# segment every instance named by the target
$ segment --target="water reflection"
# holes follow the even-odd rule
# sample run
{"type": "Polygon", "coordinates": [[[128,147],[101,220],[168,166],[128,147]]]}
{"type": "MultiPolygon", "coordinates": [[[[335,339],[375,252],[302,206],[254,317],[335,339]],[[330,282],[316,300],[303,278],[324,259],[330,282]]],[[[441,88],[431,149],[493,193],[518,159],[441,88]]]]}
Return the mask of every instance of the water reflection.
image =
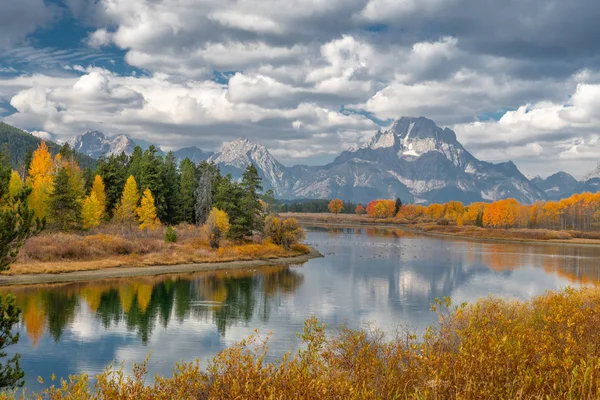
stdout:
{"type": "Polygon", "coordinates": [[[248,322],[256,311],[265,322],[269,319],[270,308],[269,297],[292,292],[303,282],[303,276],[289,267],[280,266],[238,271],[220,271],[189,275],[161,276],[138,279],[131,283],[129,279],[59,285],[48,285],[6,288],[2,290],[16,295],[18,305],[23,311],[23,325],[32,344],[35,348],[44,334],[50,335],[55,342],[59,342],[64,330],[74,319],[80,307],[86,307],[106,329],[124,322],[128,331],[136,332],[142,343],[146,344],[157,325],[166,328],[173,317],[181,323],[190,318],[203,319],[211,318],[219,333],[224,334],[230,325],[240,322],[248,322]],[[256,307],[260,301],[262,307],[256,307]]]}
{"type": "Polygon", "coordinates": [[[424,237],[393,229],[310,228],[306,240],[324,254],[324,258],[314,259],[301,266],[260,268],[251,270],[210,272],[191,274],[1,289],[15,294],[23,312],[21,341],[13,350],[22,354],[29,388],[38,389],[37,376],[49,377],[52,372],[64,377],[71,373],[97,373],[113,360],[127,362],[141,361],[152,351],[152,373],[170,374],[175,361],[200,359],[205,361],[221,350],[249,335],[257,328],[263,333],[274,332],[270,347],[275,358],[296,345],[295,333],[301,331],[305,319],[313,314],[332,328],[345,324],[355,329],[373,322],[388,332],[403,325],[418,333],[437,320],[430,311],[430,305],[435,297],[451,296],[456,302],[473,301],[491,294],[504,298],[526,299],[560,287],[600,282],[599,247],[580,246],[472,242],[452,238],[424,237]]]}

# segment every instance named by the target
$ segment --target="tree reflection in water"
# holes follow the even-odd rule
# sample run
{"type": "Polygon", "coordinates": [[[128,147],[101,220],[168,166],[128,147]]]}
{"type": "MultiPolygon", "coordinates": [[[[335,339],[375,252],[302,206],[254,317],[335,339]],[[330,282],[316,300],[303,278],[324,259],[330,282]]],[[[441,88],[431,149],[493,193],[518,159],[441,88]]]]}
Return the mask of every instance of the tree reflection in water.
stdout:
{"type": "Polygon", "coordinates": [[[155,277],[111,280],[57,285],[40,285],[24,287],[5,288],[2,292],[11,292],[16,296],[18,305],[23,311],[22,322],[33,345],[36,346],[42,336],[47,333],[58,343],[65,328],[74,318],[77,311],[85,306],[107,328],[124,321],[128,331],[136,331],[143,344],[148,343],[153,330],[159,324],[166,328],[172,318],[181,323],[187,319],[212,320],[222,336],[232,324],[249,322],[255,313],[266,322],[269,318],[269,298],[278,294],[294,293],[303,281],[303,275],[287,265],[246,270],[230,271],[218,271],[184,275],[166,275],[155,277]]]}

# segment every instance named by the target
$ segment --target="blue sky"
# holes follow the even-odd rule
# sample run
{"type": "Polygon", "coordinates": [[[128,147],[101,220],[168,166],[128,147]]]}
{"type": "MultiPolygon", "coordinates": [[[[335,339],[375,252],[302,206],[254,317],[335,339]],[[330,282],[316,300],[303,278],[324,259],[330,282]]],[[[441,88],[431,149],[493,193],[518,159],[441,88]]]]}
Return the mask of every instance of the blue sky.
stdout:
{"type": "Polygon", "coordinates": [[[111,135],[124,133],[171,149],[194,145],[206,150],[217,150],[224,142],[243,136],[267,146],[284,164],[329,162],[342,150],[361,143],[402,115],[430,117],[441,126],[454,129],[459,140],[478,158],[490,161],[512,160],[528,175],[547,175],[548,162],[579,177],[594,167],[600,153],[600,84],[599,3],[591,0],[560,1],[542,0],[497,2],[492,0],[303,0],[283,3],[272,0],[37,0],[0,0],[0,119],[58,142],[95,128],[111,135]]]}

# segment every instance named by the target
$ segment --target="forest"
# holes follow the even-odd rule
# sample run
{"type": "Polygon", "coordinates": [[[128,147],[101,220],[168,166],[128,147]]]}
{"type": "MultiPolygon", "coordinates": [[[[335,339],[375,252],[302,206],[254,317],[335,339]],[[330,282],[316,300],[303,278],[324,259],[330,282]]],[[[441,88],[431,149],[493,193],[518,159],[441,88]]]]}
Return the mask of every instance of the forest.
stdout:
{"type": "Polygon", "coordinates": [[[261,180],[255,167],[249,165],[238,182],[229,175],[223,176],[215,165],[204,162],[196,165],[186,158],[179,165],[171,152],[163,158],[152,145],[145,152],[137,146],[130,157],[123,153],[99,159],[94,169],[81,170],[75,152],[65,143],[54,157],[43,140],[31,155],[26,169],[11,171],[10,157],[5,147],[0,163],[6,189],[5,203],[27,206],[38,226],[46,228],[44,234],[21,241],[22,250],[10,273],[61,272],[128,265],[150,265],[276,257],[309,252],[308,248],[298,243],[305,235],[295,219],[283,220],[270,213],[269,204],[261,199],[262,193],[261,180]],[[62,261],[88,262],[74,265],[62,261]]]}

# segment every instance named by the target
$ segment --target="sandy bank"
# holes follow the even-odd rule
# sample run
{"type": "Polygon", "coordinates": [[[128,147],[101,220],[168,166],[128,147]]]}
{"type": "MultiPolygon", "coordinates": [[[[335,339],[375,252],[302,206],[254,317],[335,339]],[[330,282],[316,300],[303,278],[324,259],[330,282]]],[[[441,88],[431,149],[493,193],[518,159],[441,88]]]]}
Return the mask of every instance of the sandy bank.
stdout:
{"type": "Polygon", "coordinates": [[[171,265],[142,266],[138,267],[117,267],[92,270],[70,272],[51,274],[46,273],[40,274],[13,275],[9,276],[0,276],[0,286],[29,285],[33,284],[52,283],[86,281],[111,278],[120,278],[144,276],[152,276],[165,274],[184,273],[216,270],[253,268],[272,265],[282,265],[303,263],[311,259],[323,256],[315,249],[311,248],[311,253],[301,255],[264,260],[233,261],[171,265]]]}

